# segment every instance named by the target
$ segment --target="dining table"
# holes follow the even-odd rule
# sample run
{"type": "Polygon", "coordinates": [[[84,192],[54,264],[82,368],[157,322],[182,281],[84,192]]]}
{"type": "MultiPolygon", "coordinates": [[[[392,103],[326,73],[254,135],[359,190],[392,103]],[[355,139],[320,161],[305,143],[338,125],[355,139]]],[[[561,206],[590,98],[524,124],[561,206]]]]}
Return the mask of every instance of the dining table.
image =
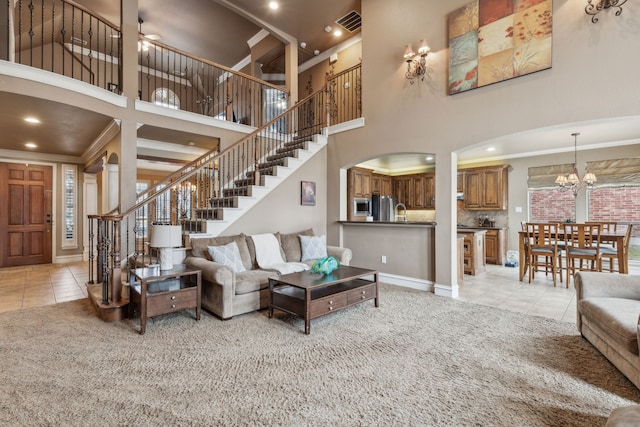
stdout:
{"type": "MultiPolygon", "coordinates": [[[[625,259],[624,248],[625,239],[626,235],[625,231],[606,231],[602,230],[599,235],[600,243],[611,243],[617,250],[617,259],[619,267],[619,272],[622,274],[628,274],[628,265],[625,259]]],[[[528,266],[526,262],[527,253],[526,242],[527,231],[518,231],[519,259],[519,280],[522,281],[527,271],[528,266]]],[[[564,229],[561,227],[556,234],[556,238],[560,241],[564,241],[564,229]]]]}

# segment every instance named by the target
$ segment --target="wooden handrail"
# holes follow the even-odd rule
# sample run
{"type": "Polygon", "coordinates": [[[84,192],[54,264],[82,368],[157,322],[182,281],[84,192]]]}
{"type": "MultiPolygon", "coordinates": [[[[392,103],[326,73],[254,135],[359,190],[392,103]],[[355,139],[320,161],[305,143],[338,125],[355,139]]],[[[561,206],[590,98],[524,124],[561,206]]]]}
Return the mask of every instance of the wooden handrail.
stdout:
{"type": "Polygon", "coordinates": [[[267,82],[250,75],[244,73],[214,62],[186,52],[176,48],[169,46],[157,41],[148,39],[140,34],[139,38],[147,41],[152,44],[174,52],[184,56],[201,62],[211,66],[215,67],[232,74],[238,76],[245,78],[259,84],[281,91],[285,93],[290,94],[289,90],[280,86],[267,82]]]}

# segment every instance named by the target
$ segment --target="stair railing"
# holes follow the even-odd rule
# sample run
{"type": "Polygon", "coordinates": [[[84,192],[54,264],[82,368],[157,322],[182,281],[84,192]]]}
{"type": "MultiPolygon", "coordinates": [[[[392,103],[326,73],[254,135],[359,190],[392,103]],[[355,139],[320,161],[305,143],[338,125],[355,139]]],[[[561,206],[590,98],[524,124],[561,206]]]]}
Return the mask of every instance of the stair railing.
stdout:
{"type": "Polygon", "coordinates": [[[324,87],[303,99],[221,152],[211,150],[167,177],[151,188],[139,193],[135,205],[119,214],[120,208],[105,215],[90,215],[88,228],[89,238],[89,283],[102,283],[102,305],[119,304],[123,268],[128,275],[130,268],[146,265],[153,261],[153,248],[149,247],[150,230],[153,224],[162,223],[181,224],[185,235],[206,232],[202,227],[208,220],[222,220],[223,208],[237,206],[240,196],[249,196],[253,185],[264,185],[264,176],[276,173],[277,167],[286,165],[286,157],[295,157],[294,150],[305,148],[305,143],[318,134],[322,134],[330,124],[336,124],[336,120],[350,120],[361,116],[360,88],[355,92],[358,96],[348,96],[340,93],[360,85],[360,64],[328,79],[324,87]],[[335,104],[338,112],[333,119],[331,112],[336,111],[335,104]]]}
{"type": "MultiPolygon", "coordinates": [[[[263,184],[262,176],[275,173],[275,167],[285,165],[284,158],[294,150],[304,147],[304,143],[323,131],[329,124],[326,86],[274,118],[249,135],[241,139],[220,153],[214,149],[168,176],[153,187],[138,194],[136,204],[123,212],[104,215],[88,215],[89,247],[95,249],[96,257],[90,260],[89,283],[102,283],[102,298],[100,303],[106,306],[120,303],[122,280],[122,271],[129,273],[129,269],[149,264],[155,253],[149,246],[151,225],[159,223],[181,224],[185,234],[205,232],[200,226],[207,220],[221,219],[222,208],[237,206],[239,196],[250,195],[250,186],[263,184]]],[[[90,248],[90,258],[94,252],[90,248]]]]}

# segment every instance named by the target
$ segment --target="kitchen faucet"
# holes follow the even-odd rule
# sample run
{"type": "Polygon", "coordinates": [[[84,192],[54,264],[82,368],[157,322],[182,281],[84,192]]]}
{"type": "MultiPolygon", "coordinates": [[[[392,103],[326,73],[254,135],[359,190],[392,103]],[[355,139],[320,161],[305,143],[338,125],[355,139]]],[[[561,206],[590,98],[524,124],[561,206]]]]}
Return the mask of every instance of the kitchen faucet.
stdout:
{"type": "Polygon", "coordinates": [[[404,221],[406,224],[407,220],[407,211],[406,206],[402,203],[397,203],[394,209],[394,216],[396,221],[396,223],[399,216],[404,218],[404,221]],[[398,215],[398,207],[402,207],[404,214],[405,215],[398,215]]]}

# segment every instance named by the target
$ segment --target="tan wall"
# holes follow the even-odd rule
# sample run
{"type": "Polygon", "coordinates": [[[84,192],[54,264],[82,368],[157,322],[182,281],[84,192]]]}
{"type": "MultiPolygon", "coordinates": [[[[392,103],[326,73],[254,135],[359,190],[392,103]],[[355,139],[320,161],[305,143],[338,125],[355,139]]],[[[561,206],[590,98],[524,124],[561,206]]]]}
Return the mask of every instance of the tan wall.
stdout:
{"type": "Polygon", "coordinates": [[[326,73],[333,69],[334,75],[339,73],[361,62],[362,54],[362,43],[360,42],[338,53],[338,60],[334,64],[330,64],[329,59],[325,60],[311,68],[300,73],[298,83],[300,97],[302,98],[323,87],[326,81],[326,73]]]}
{"type": "Polygon", "coordinates": [[[375,269],[383,273],[431,281],[435,281],[435,236],[433,227],[415,226],[397,226],[359,225],[343,225],[343,232],[344,246],[349,248],[353,251],[352,265],[364,268],[375,269]],[[386,256],[386,264],[381,262],[382,256],[386,256]]]}
{"type": "MultiPolygon", "coordinates": [[[[451,175],[451,160],[455,166],[455,151],[492,138],[538,128],[583,121],[640,114],[637,85],[622,84],[616,79],[602,79],[613,70],[640,70],[640,56],[628,54],[636,49],[636,35],[639,30],[638,20],[628,19],[634,14],[618,17],[608,14],[597,24],[592,24],[583,9],[584,5],[577,2],[554,2],[553,68],[453,96],[447,96],[447,65],[448,61],[447,14],[469,2],[465,0],[440,1],[407,0],[400,9],[383,0],[369,0],[362,3],[363,27],[363,114],[366,121],[365,127],[330,137],[328,173],[329,187],[340,185],[340,169],[383,154],[409,152],[436,153],[436,161],[449,167],[436,169],[437,222],[446,229],[436,238],[437,270],[445,272],[444,284],[450,284],[455,278],[455,265],[452,260],[455,254],[455,167],[451,175]],[[432,71],[424,83],[410,85],[404,77],[406,69],[402,56],[404,46],[409,43],[416,43],[425,37],[432,50],[427,62],[432,71]]],[[[337,193],[328,199],[327,216],[329,236],[339,239],[342,231],[335,221],[340,218],[341,201],[337,193]]]]}

